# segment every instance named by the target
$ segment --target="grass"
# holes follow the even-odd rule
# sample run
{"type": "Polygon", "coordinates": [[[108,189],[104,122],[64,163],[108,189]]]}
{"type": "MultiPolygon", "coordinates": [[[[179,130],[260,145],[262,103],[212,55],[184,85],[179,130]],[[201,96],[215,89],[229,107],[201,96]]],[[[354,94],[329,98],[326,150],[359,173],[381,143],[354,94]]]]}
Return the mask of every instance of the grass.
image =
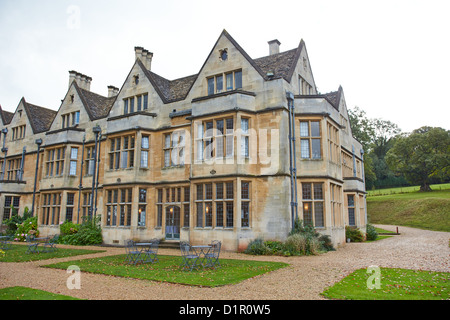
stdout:
{"type": "Polygon", "coordinates": [[[450,273],[439,272],[422,271],[403,269],[380,268],[381,277],[379,290],[378,288],[369,289],[367,284],[377,284],[373,281],[374,273],[367,273],[367,269],[359,269],[354,272],[322,293],[323,296],[330,299],[351,300],[441,300],[450,299],[450,290],[448,286],[450,279],[450,273]]]}
{"type": "Polygon", "coordinates": [[[437,231],[443,231],[450,232],[450,189],[445,190],[439,190],[431,192],[424,192],[394,193],[390,195],[367,197],[367,209],[369,221],[373,224],[381,224],[398,225],[437,231]]]}
{"type": "Polygon", "coordinates": [[[213,287],[239,283],[244,280],[250,278],[288,266],[286,263],[241,260],[221,259],[220,262],[221,266],[215,270],[208,268],[190,271],[182,271],[179,266],[182,262],[182,258],[177,256],[159,256],[159,262],[152,264],[145,264],[131,265],[124,263],[125,255],[119,255],[115,256],[109,256],[101,258],[89,259],[59,263],[45,266],[51,268],[66,269],[71,265],[76,265],[80,268],[82,272],[86,272],[124,277],[156,281],[182,284],[187,285],[213,287]]]}
{"type": "MultiPolygon", "coordinates": [[[[420,190],[420,186],[406,186],[408,187],[403,187],[389,188],[366,191],[368,192],[368,197],[377,196],[387,195],[398,194],[415,192],[419,192],[420,190]]],[[[445,183],[447,184],[439,184],[431,185],[431,189],[434,191],[446,190],[450,189],[450,183],[445,183]]]]}
{"type": "Polygon", "coordinates": [[[6,253],[0,255],[0,262],[22,262],[42,260],[67,257],[101,252],[105,252],[102,250],[73,249],[66,249],[58,248],[55,252],[43,253],[33,253],[27,254],[28,245],[12,245],[12,248],[4,251],[6,253]]]}
{"type": "Polygon", "coordinates": [[[18,287],[11,287],[0,289],[0,300],[81,300],[76,298],[64,295],[56,294],[41,290],[24,287],[16,286],[18,287]]]}

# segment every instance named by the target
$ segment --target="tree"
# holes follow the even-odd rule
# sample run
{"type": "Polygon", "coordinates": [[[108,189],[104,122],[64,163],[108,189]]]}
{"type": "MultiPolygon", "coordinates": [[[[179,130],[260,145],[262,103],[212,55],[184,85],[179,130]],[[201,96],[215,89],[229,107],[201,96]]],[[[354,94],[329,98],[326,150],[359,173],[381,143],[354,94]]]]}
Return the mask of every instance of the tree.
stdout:
{"type": "Polygon", "coordinates": [[[409,135],[405,134],[399,137],[392,148],[388,152],[386,158],[389,167],[397,173],[402,174],[411,184],[420,184],[420,191],[431,191],[430,182],[434,179],[444,180],[450,178],[450,131],[437,127],[422,127],[415,130],[409,135]]]}
{"type": "Polygon", "coordinates": [[[399,127],[391,121],[378,118],[374,119],[368,118],[365,111],[356,106],[353,110],[351,109],[348,110],[349,118],[353,136],[361,143],[365,151],[364,164],[366,187],[369,189],[378,186],[392,186],[405,183],[404,179],[395,176],[394,172],[390,170],[385,161],[385,156],[387,152],[393,145],[396,137],[401,131],[399,127]]]}

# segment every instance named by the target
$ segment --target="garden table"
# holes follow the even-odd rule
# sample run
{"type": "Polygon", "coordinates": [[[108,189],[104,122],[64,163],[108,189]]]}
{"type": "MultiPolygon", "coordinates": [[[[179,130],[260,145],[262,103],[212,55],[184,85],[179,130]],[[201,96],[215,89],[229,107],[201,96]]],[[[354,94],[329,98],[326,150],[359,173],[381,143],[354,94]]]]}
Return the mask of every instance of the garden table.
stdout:
{"type": "Polygon", "coordinates": [[[157,256],[157,252],[159,241],[154,241],[156,242],[151,242],[135,243],[135,246],[140,249],[140,255],[139,262],[145,263],[152,262],[152,263],[158,260],[157,256]],[[144,256],[146,257],[145,261],[143,256],[144,256]]]}
{"type": "MultiPolygon", "coordinates": [[[[207,260],[207,255],[212,247],[211,245],[195,245],[197,246],[192,246],[192,248],[198,256],[201,262],[201,264],[204,268],[205,265],[204,261],[207,260]]],[[[207,266],[209,264],[207,263],[206,263],[207,266]]]]}

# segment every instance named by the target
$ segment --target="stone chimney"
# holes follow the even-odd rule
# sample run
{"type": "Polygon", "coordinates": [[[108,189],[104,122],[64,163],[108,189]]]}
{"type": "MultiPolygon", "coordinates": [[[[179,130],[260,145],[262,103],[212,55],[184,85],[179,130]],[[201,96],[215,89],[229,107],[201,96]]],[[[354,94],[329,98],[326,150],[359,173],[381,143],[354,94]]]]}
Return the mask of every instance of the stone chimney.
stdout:
{"type": "Polygon", "coordinates": [[[280,51],[280,45],[281,43],[276,39],[268,42],[269,46],[269,55],[271,55],[278,54],[280,51]]]}
{"type": "Polygon", "coordinates": [[[69,88],[73,81],[77,81],[76,82],[79,87],[88,91],[90,91],[90,87],[92,79],[92,78],[76,71],[72,71],[69,71],[69,88]]]}
{"type": "Polygon", "coordinates": [[[119,88],[118,88],[114,86],[110,85],[109,87],[108,85],[108,98],[112,97],[117,96],[119,92],[119,88]]]}
{"type": "Polygon", "coordinates": [[[151,70],[151,66],[153,54],[154,53],[150,52],[142,47],[135,47],[135,58],[140,60],[148,70],[151,70]]]}

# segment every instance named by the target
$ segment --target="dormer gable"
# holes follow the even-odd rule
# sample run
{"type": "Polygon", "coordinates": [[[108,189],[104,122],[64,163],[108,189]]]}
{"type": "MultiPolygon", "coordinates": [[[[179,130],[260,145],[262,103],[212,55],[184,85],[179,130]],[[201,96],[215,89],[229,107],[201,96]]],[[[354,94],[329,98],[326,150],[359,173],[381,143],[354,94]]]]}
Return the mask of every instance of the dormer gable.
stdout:
{"type": "Polygon", "coordinates": [[[0,124],[4,127],[8,125],[11,121],[14,115],[13,113],[2,109],[1,104],[0,107],[0,124]]]}
{"type": "MultiPolygon", "coordinates": [[[[139,113],[147,113],[155,109],[155,104],[166,103],[168,102],[158,86],[155,79],[157,77],[147,68],[151,64],[147,61],[141,61],[142,57],[136,54],[136,59],[122,86],[120,90],[118,90],[113,104],[108,115],[108,118],[112,118],[125,115],[129,115],[139,113]]],[[[136,47],[135,50],[149,52],[141,47],[136,47]]]]}
{"type": "Polygon", "coordinates": [[[28,102],[23,97],[18,106],[10,123],[10,130],[11,134],[9,135],[11,140],[12,141],[24,139],[27,133],[31,129],[33,134],[36,134],[48,131],[55,116],[57,112],[53,110],[35,105],[28,102]]]}
{"type": "Polygon", "coordinates": [[[75,71],[69,71],[69,88],[61,104],[54,121],[51,126],[52,131],[64,129],[83,127],[83,123],[100,119],[107,117],[116,98],[118,89],[113,86],[108,86],[108,98],[90,91],[90,86],[91,78],[75,71]]]}

